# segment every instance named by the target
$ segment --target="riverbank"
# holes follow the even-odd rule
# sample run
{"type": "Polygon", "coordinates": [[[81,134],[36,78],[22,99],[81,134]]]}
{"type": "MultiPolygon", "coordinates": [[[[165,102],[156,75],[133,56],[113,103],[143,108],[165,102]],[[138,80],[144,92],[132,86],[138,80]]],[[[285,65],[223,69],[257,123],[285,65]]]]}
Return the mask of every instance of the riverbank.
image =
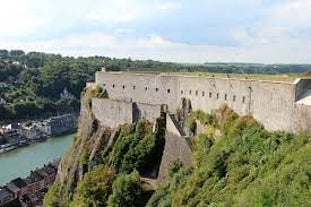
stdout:
{"type": "Polygon", "coordinates": [[[41,120],[29,120],[25,122],[17,123],[11,123],[7,125],[0,126],[0,155],[21,147],[23,147],[34,143],[46,141],[50,137],[63,135],[67,134],[71,134],[77,130],[77,116],[74,114],[65,114],[57,116],[51,117],[49,119],[41,120]]]}
{"type": "Polygon", "coordinates": [[[73,136],[76,134],[67,135],[56,137],[52,137],[48,139],[44,142],[36,143],[30,145],[26,147],[16,149],[12,151],[0,155],[0,169],[1,167],[0,176],[0,185],[4,185],[11,180],[17,177],[25,177],[33,170],[57,159],[63,156],[70,147],[73,142],[73,136]]]}
{"type": "MultiPolygon", "coordinates": [[[[27,139],[23,140],[20,142],[15,144],[11,144],[1,145],[0,148],[0,156],[5,153],[11,152],[11,151],[32,145],[38,143],[44,142],[51,138],[53,138],[53,136],[41,136],[35,139],[27,139]]],[[[69,133],[62,134],[62,137],[63,136],[72,135],[70,134],[74,134],[77,132],[74,130],[69,133]]],[[[61,135],[60,135],[56,137],[60,137],[61,135]]],[[[55,139],[55,136],[54,137],[55,139]]]]}

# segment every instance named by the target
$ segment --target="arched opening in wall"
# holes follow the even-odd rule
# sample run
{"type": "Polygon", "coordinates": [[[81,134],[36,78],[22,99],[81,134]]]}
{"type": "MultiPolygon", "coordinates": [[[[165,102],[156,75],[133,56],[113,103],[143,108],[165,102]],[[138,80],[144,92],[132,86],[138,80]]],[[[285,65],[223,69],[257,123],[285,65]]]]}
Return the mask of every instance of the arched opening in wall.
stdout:
{"type": "Polygon", "coordinates": [[[125,85],[123,85],[122,88],[125,89],[125,85]]]}
{"type": "Polygon", "coordinates": [[[145,86],[145,91],[147,91],[148,90],[148,86],[145,86]]]}
{"type": "Polygon", "coordinates": [[[217,99],[219,99],[219,93],[217,93],[216,96],[217,99]]]}
{"type": "Polygon", "coordinates": [[[245,96],[243,96],[242,99],[242,103],[245,103],[245,96]]]}
{"type": "Polygon", "coordinates": [[[170,89],[167,89],[167,93],[170,93],[170,89]]]}
{"type": "Polygon", "coordinates": [[[203,90],[202,92],[202,96],[205,96],[205,92],[203,90]]]}
{"type": "Polygon", "coordinates": [[[196,89],[195,94],[197,97],[198,95],[198,91],[196,89]]]}
{"type": "Polygon", "coordinates": [[[209,98],[213,97],[212,96],[212,93],[210,91],[209,93],[209,98]]]}
{"type": "Polygon", "coordinates": [[[155,91],[158,92],[159,90],[159,88],[155,88],[155,91]]]}
{"type": "Polygon", "coordinates": [[[112,87],[115,88],[115,84],[113,84],[112,87]]]}

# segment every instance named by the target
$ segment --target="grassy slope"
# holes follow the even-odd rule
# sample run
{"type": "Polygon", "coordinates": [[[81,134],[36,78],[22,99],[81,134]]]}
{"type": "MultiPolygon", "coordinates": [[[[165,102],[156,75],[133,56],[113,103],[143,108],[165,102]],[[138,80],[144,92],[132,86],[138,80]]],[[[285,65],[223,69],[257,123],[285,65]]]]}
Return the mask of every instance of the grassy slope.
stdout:
{"type": "MultiPolygon", "coordinates": [[[[202,133],[194,138],[195,147],[194,154],[200,154],[205,156],[195,156],[197,161],[196,165],[189,169],[182,168],[171,177],[169,184],[161,186],[149,202],[149,206],[245,206],[311,206],[311,192],[310,188],[311,170],[311,146],[310,137],[304,134],[297,135],[281,132],[268,132],[259,124],[250,117],[239,117],[229,110],[224,110],[221,114],[223,121],[207,128],[219,128],[222,132],[222,136],[215,140],[209,135],[212,130],[207,130],[210,132],[202,133]]],[[[204,118],[209,116],[205,116],[199,113],[201,122],[205,123],[204,118]]]]}

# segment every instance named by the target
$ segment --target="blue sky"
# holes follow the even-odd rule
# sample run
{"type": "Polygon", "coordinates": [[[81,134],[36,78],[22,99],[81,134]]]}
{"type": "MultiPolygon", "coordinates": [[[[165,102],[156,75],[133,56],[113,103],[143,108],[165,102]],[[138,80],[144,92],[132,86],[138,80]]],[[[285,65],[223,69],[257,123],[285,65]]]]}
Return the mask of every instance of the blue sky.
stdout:
{"type": "Polygon", "coordinates": [[[191,0],[167,0],[94,0],[90,1],[82,0],[0,0],[0,48],[17,49],[22,49],[26,51],[38,51],[58,53],[65,55],[80,56],[103,55],[113,57],[130,57],[134,59],[153,59],[167,61],[190,62],[198,63],[219,61],[226,62],[299,63],[311,63],[311,0],[191,0]]]}

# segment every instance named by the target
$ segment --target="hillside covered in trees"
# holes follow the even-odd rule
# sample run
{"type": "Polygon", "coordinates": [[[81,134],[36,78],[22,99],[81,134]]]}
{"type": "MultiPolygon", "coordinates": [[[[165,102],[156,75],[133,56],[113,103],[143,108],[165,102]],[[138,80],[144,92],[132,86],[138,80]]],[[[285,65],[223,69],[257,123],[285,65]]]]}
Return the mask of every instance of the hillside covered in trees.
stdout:
{"type": "Polygon", "coordinates": [[[190,72],[197,71],[206,72],[229,73],[251,74],[255,73],[268,74],[295,73],[300,73],[311,69],[310,65],[275,65],[253,64],[231,63],[184,64],[146,60],[131,60],[130,58],[118,59],[101,56],[85,57],[64,57],[58,54],[50,54],[38,52],[32,52],[26,53],[21,50],[12,50],[10,51],[1,49],[0,52],[0,121],[16,120],[34,118],[38,118],[55,114],[75,111],[78,112],[80,101],[80,94],[87,81],[93,81],[95,71],[100,71],[102,60],[105,60],[106,68],[111,71],[138,71],[161,72],[190,72]],[[61,98],[61,94],[66,90],[70,96],[61,98]]]}
{"type": "Polygon", "coordinates": [[[309,135],[303,133],[296,135],[284,132],[269,132],[250,116],[239,116],[229,108],[225,107],[212,114],[206,114],[201,111],[193,112],[188,119],[189,126],[192,126],[192,130],[196,130],[196,134],[192,139],[195,164],[189,167],[183,166],[177,162],[172,169],[167,183],[159,185],[156,191],[147,204],[148,207],[162,206],[185,206],[189,207],[204,206],[250,206],[264,207],[275,206],[311,206],[311,200],[310,187],[311,170],[309,158],[311,154],[311,140],[309,135]],[[197,125],[201,125],[202,131],[197,131],[197,125]]]}
{"type": "Polygon", "coordinates": [[[193,165],[185,166],[178,160],[172,163],[168,170],[168,179],[153,186],[145,182],[145,177],[156,176],[163,149],[165,125],[159,125],[154,132],[150,123],[142,120],[137,123],[122,125],[114,132],[107,128],[98,126],[97,122],[84,101],[85,107],[80,116],[80,128],[73,147],[62,160],[60,166],[61,170],[55,183],[48,193],[45,198],[45,206],[52,207],[61,206],[77,206],[86,207],[93,206],[130,207],[145,206],[149,207],[236,206],[260,206],[264,207],[275,206],[310,206],[311,196],[310,186],[311,172],[311,136],[303,133],[296,135],[280,131],[270,132],[250,116],[239,116],[229,108],[225,106],[210,114],[199,111],[192,112],[186,116],[186,125],[193,135],[190,139],[194,161],[193,165]],[[83,176],[78,173],[87,166],[90,168],[83,176]]]}

